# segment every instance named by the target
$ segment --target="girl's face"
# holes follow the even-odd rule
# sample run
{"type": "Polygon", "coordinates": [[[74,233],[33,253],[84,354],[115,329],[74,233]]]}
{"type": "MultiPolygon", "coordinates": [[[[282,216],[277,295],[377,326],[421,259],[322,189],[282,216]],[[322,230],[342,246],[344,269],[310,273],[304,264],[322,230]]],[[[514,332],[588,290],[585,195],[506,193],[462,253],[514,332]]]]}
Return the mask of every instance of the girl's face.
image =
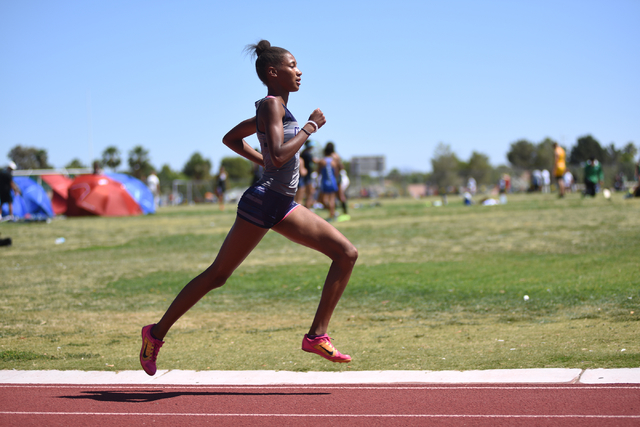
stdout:
{"type": "Polygon", "coordinates": [[[277,71],[277,77],[278,81],[282,87],[290,92],[295,92],[299,90],[301,82],[301,78],[302,72],[298,69],[295,57],[292,54],[288,53],[283,56],[281,64],[276,67],[277,71]]]}

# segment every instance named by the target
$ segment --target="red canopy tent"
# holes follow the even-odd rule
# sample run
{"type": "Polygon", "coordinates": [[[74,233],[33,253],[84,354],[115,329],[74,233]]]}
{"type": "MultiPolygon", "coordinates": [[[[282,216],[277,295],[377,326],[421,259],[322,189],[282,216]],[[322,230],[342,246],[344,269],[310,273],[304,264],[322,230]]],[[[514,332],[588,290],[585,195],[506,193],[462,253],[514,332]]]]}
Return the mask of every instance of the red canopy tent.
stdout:
{"type": "Polygon", "coordinates": [[[53,196],[51,201],[53,210],[56,215],[60,215],[65,213],[67,209],[68,190],[73,180],[63,175],[42,175],[41,179],[50,186],[53,192],[53,196]]]}
{"type": "Polygon", "coordinates": [[[131,196],[127,191],[124,185],[103,175],[83,175],[75,178],[68,189],[67,211],[65,215],[70,216],[97,215],[102,216],[122,216],[141,215],[143,212],[139,205],[131,196]]]}

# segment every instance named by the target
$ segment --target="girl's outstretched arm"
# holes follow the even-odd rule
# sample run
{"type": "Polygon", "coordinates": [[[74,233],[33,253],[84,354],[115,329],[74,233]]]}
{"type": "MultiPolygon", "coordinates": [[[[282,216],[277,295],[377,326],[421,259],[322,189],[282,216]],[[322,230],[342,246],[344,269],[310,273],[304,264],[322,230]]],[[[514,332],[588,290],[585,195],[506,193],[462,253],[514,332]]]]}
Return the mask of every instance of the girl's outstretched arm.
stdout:
{"type": "Polygon", "coordinates": [[[245,138],[256,133],[256,117],[251,118],[243,121],[230,130],[223,138],[223,143],[233,151],[245,158],[259,165],[264,166],[262,154],[251,147],[244,139],[245,138]]]}

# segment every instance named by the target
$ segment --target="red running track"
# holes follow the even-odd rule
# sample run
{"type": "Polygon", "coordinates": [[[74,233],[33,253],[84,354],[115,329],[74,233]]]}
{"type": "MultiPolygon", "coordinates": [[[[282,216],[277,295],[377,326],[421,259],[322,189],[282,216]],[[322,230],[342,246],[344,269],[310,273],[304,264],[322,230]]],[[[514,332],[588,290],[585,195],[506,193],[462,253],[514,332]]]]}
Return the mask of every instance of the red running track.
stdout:
{"type": "Polygon", "coordinates": [[[148,386],[93,385],[87,386],[65,385],[0,385],[0,426],[92,426],[151,425],[163,427],[181,425],[252,426],[265,425],[290,426],[310,425],[335,426],[461,426],[636,426],[640,426],[640,385],[359,385],[214,386],[148,386]]]}

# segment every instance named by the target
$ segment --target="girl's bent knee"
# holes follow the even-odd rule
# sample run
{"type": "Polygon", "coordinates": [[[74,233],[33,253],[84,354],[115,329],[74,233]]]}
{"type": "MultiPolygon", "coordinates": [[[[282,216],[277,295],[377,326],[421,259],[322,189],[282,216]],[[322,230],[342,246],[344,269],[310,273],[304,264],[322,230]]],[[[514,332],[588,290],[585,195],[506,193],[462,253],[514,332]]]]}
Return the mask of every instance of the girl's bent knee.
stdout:
{"type": "Polygon", "coordinates": [[[352,245],[349,245],[346,249],[345,247],[344,253],[342,257],[343,262],[347,262],[351,265],[354,265],[358,257],[358,251],[356,247],[352,245]]]}

